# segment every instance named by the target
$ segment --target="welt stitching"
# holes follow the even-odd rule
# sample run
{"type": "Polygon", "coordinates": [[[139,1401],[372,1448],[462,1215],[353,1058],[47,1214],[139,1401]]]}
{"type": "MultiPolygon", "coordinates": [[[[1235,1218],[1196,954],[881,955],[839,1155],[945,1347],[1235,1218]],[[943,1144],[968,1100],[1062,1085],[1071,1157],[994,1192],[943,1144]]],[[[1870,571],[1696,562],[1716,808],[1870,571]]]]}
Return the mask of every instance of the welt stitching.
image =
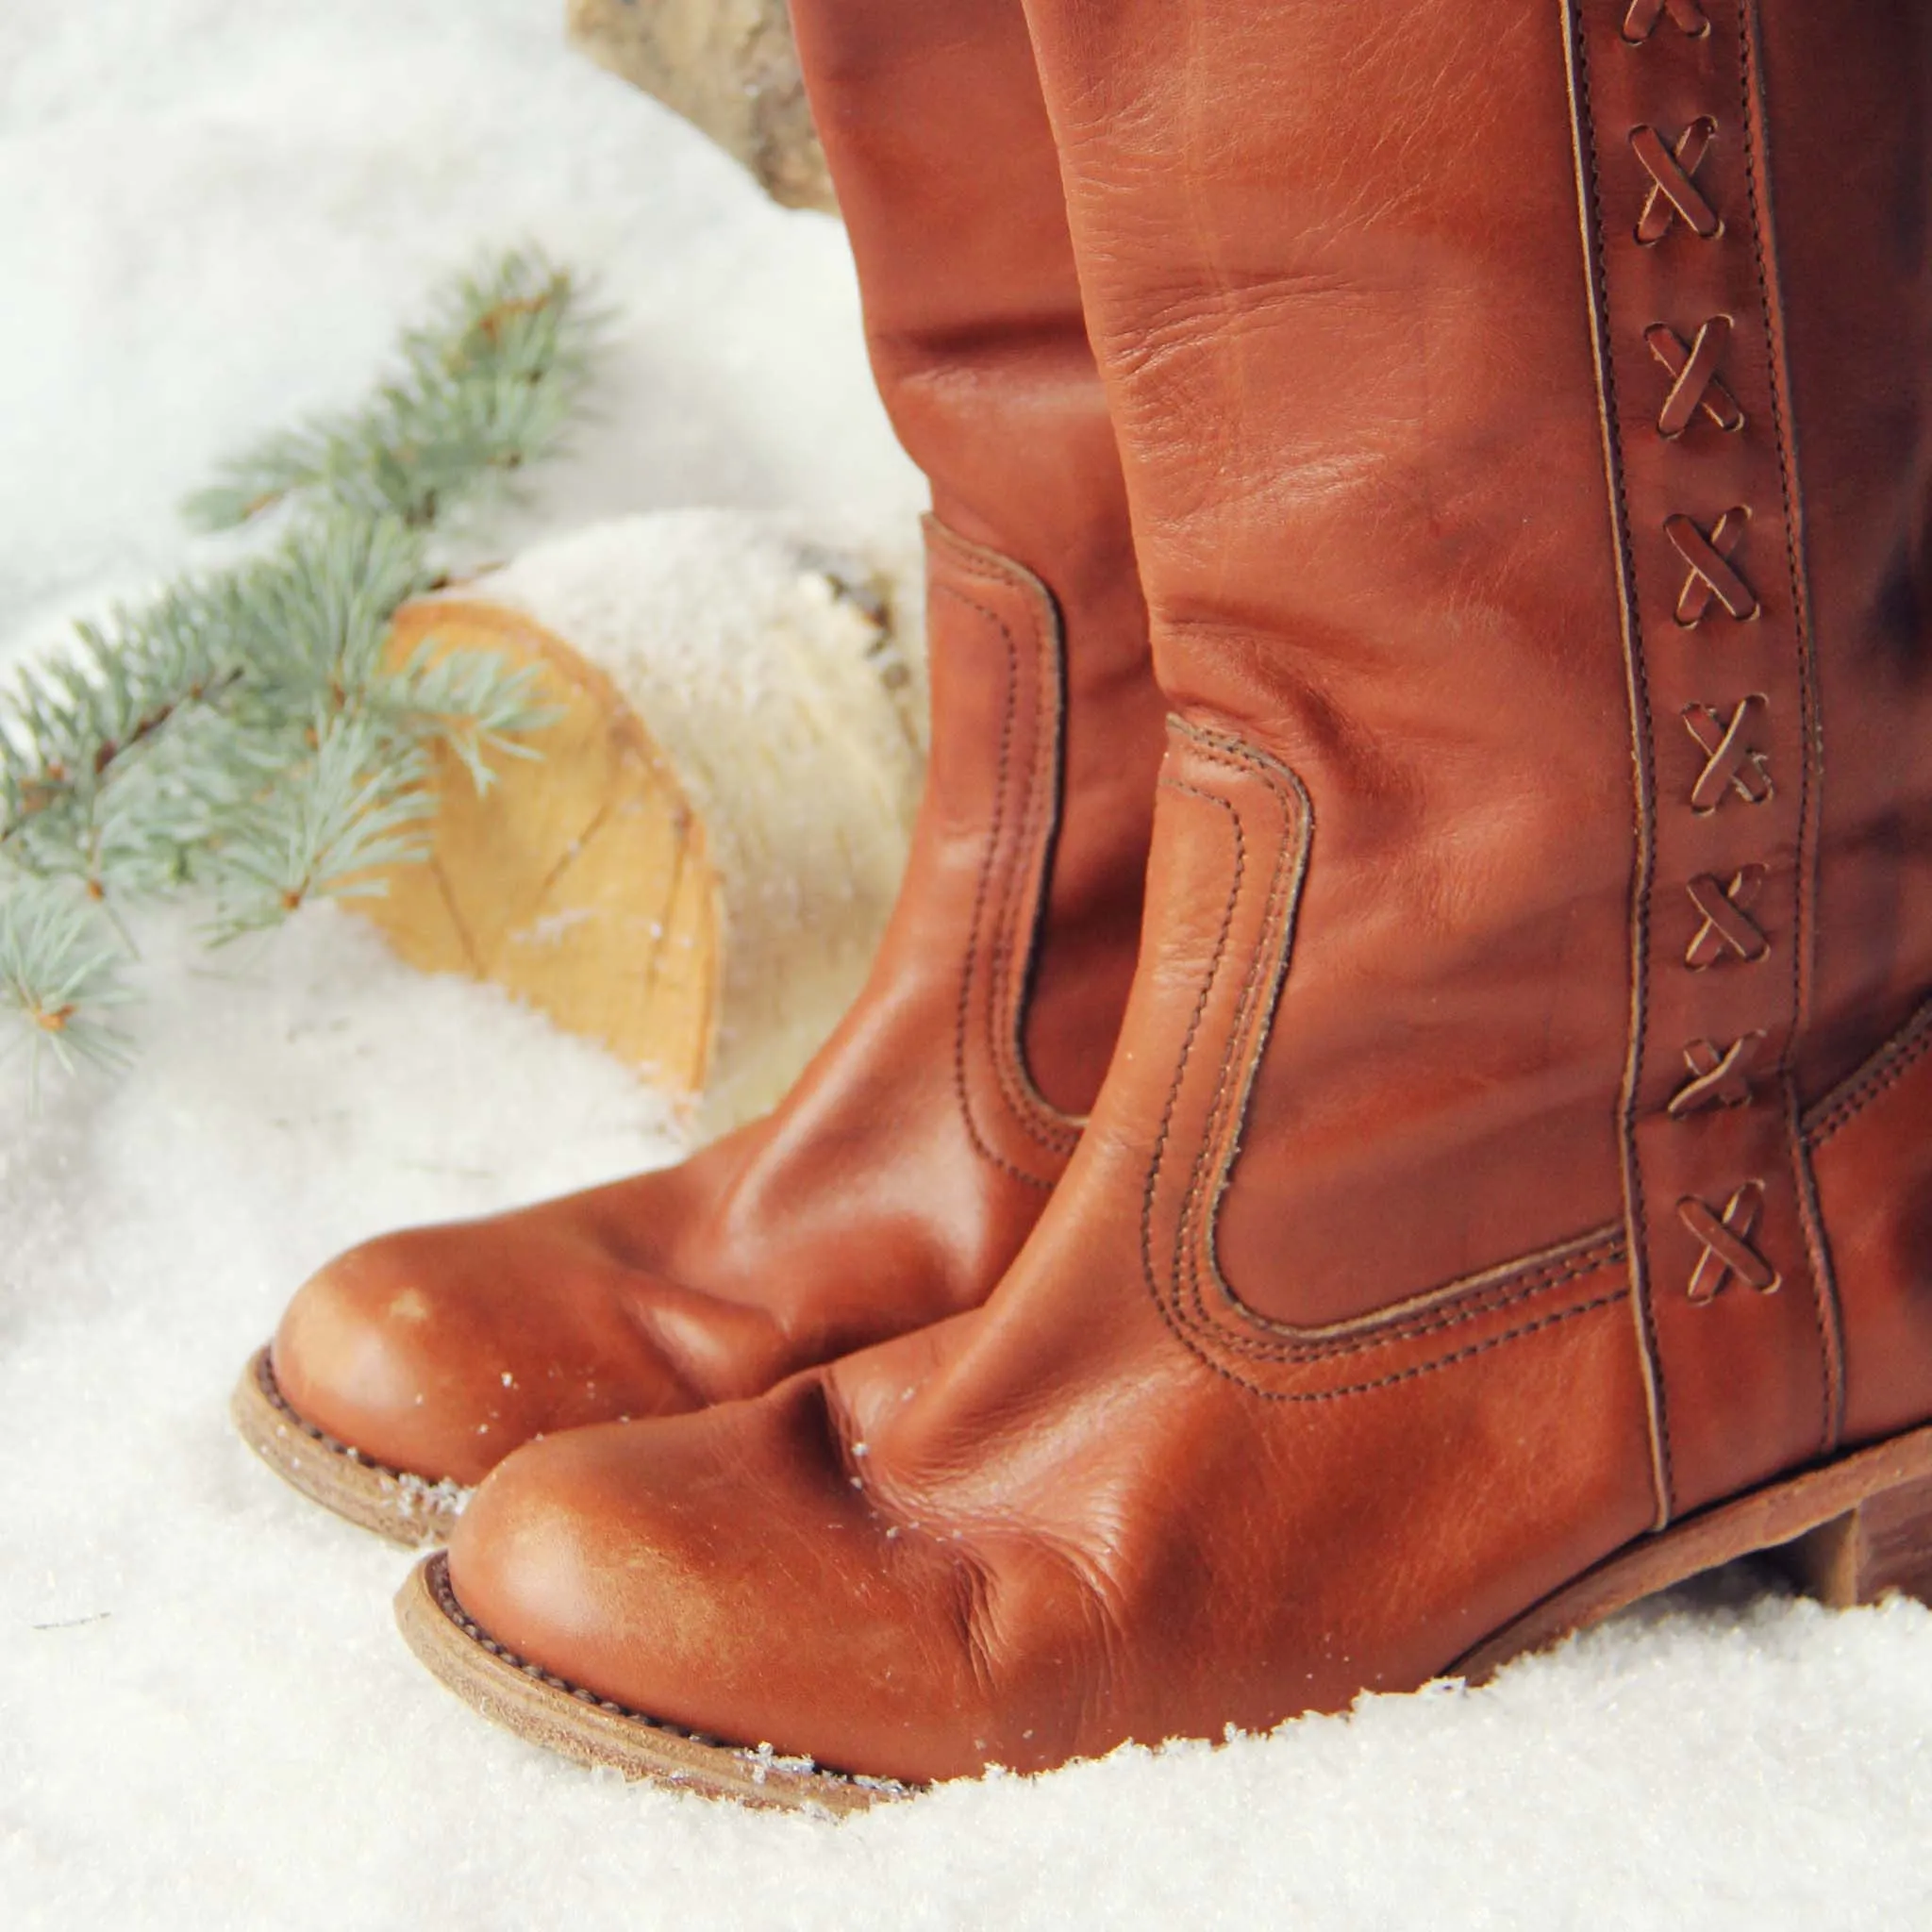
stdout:
{"type": "Polygon", "coordinates": [[[1008,653],[1006,701],[998,749],[993,816],[976,880],[966,961],[961,970],[955,1022],[954,1076],[957,1100],[971,1144],[982,1158],[1011,1177],[1032,1187],[1048,1190],[1054,1183],[1028,1173],[992,1150],[981,1135],[974,1111],[967,1074],[966,1058],[971,997],[978,965],[989,877],[998,852],[1006,810],[1007,783],[1013,722],[1017,704],[1017,644],[996,614],[944,583],[936,583],[934,591],[951,596],[991,621],[1001,635],[1008,653]]]}
{"type": "Polygon", "coordinates": [[[257,1386],[270,1405],[286,1417],[309,1439],[339,1458],[370,1472],[374,1475],[398,1482],[422,1481],[430,1489],[437,1486],[426,1478],[411,1478],[407,1473],[376,1459],[322,1429],[293,1407],[274,1378],[272,1367],[264,1354],[256,1374],[257,1386]]]}
{"type": "MultiPolygon", "coordinates": [[[[1050,734],[1039,729],[1040,694],[1036,689],[1033,770],[1026,793],[1019,840],[1020,862],[1004,868],[991,972],[992,994],[986,1015],[989,1055],[1002,1095],[1021,1128],[1051,1153],[1064,1158],[1078,1139],[1078,1127],[1045,1103],[1019,1064],[1024,999],[1012,991],[1013,973],[1021,948],[1017,941],[1024,874],[1035,850],[1039,818],[1058,808],[1049,781],[1058,762],[1058,750],[1050,734]]],[[[948,558],[962,575],[1033,601],[1028,587],[976,558],[956,554],[948,558]]],[[[947,586],[949,593],[984,616],[1003,632],[1016,680],[1021,656],[1014,634],[996,612],[947,586]]],[[[1042,863],[1034,910],[1041,908],[1051,883],[1042,863]]],[[[1047,655],[1036,622],[1034,672],[1039,678],[1041,658],[1047,655]]]]}
{"type": "MultiPolygon", "coordinates": [[[[440,1609],[470,1641],[523,1674],[538,1678],[548,1687],[590,1707],[633,1722],[646,1728],[690,1741],[751,1768],[755,1781],[763,1768],[759,1754],[748,1747],[731,1743],[601,1696],[526,1659],[490,1636],[463,1609],[448,1581],[446,1557],[434,1574],[433,1590],[440,1609]]],[[[840,1786],[879,1790],[904,1790],[894,1782],[850,1774],[814,1763],[806,1775],[840,1786]]]]}
{"type": "Polygon", "coordinates": [[[1608,276],[1604,192],[1592,97],[1590,39],[1581,14],[1581,0],[1571,0],[1579,158],[1590,171],[1590,206],[1583,213],[1596,272],[1590,288],[1604,413],[1606,463],[1617,508],[1614,535],[1618,548],[1624,656],[1642,740],[1642,757],[1638,762],[1639,875],[1632,885],[1632,1055],[1621,1124],[1631,1230],[1631,1282],[1644,1338],[1646,1387],[1655,1413],[1656,1445],[1665,1509],[1674,1499],[1674,1444],[1646,1253],[1639,1246],[1648,1223],[1641,1171],[1634,1150],[1637,1097],[1648,1054],[1649,896],[1655,866],[1653,829],[1657,779],[1654,766],[1655,719],[1644,656],[1637,644],[1642,616],[1635,607],[1636,565],[1630,543],[1631,515],[1622,450],[1615,369],[1609,346],[1608,276]]]}

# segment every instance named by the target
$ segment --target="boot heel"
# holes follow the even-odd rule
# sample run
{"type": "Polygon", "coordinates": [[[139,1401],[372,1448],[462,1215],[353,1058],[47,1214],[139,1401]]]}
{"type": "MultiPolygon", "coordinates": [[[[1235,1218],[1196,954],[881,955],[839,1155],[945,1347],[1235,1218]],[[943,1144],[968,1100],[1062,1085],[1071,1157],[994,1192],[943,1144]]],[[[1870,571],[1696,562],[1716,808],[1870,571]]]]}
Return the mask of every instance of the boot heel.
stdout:
{"type": "Polygon", "coordinates": [[[1932,1478],[1919,1478],[1873,1494],[1845,1514],[1767,1554],[1804,1591],[1834,1609],[1872,1604],[1892,1590],[1932,1605],[1932,1478]]]}

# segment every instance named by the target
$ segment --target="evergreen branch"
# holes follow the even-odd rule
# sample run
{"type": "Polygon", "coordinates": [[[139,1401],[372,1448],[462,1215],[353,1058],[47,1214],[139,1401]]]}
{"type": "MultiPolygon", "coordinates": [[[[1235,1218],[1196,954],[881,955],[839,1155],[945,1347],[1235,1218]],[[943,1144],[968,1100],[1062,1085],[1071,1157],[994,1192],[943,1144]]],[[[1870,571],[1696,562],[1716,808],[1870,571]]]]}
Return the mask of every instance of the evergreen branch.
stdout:
{"type": "Polygon", "coordinates": [[[175,741],[192,736],[206,710],[218,705],[241,675],[235,586],[220,581],[176,586],[142,611],[116,610],[104,625],[77,625],[75,647],[64,658],[19,673],[9,694],[11,717],[0,723],[0,853],[29,876],[79,878],[98,900],[112,877],[124,890],[145,891],[176,878],[184,829],[175,823],[168,790],[152,786],[175,741]]]}
{"type": "Polygon", "coordinates": [[[236,818],[216,855],[217,918],[212,934],[218,943],[279,923],[317,897],[381,896],[387,890],[382,869],[421,860],[430,848],[423,824],[436,810],[427,758],[419,748],[398,755],[392,739],[370,720],[339,716],[318,724],[315,749],[306,767],[236,818]]]}
{"type": "Polygon", "coordinates": [[[229,524],[291,498],[305,509],[274,550],[219,575],[175,584],[145,608],[117,608],[99,625],[80,625],[66,653],[19,673],[0,694],[0,1024],[66,1066],[120,1063],[126,1044],[102,1015],[125,1000],[125,960],[133,951],[120,908],[198,880],[215,888],[217,941],[275,924],[312,899],[382,893],[385,870],[426,856],[440,750],[457,758],[479,791],[492,782],[491,757],[537,755],[523,740],[555,716],[538,701],[538,675],[488,653],[440,650],[431,638],[396,664],[391,636],[395,610],[436,580],[426,554],[431,526],[555,445],[587,376],[592,323],[579,312],[570,278],[527,255],[447,291],[433,324],[404,336],[400,372],[362,411],[273,440],[200,502],[206,517],[229,524]]]}
{"type": "Polygon", "coordinates": [[[185,708],[207,699],[235,675],[235,587],[219,582],[175,586],[142,611],[114,610],[106,625],[76,625],[76,649],[52,663],[22,669],[6,696],[11,721],[0,733],[0,844],[15,840],[28,820],[100,785],[121,759],[137,755],[185,708]]]}
{"type": "Polygon", "coordinates": [[[512,671],[498,654],[469,651],[439,654],[433,634],[420,641],[402,667],[375,680],[367,693],[368,710],[412,741],[439,743],[461,763],[478,792],[487,792],[495,779],[488,758],[496,755],[531,760],[541,754],[525,740],[558,721],[557,708],[539,702],[540,672],[534,665],[512,671]]]}
{"type": "Polygon", "coordinates": [[[107,1015],[129,998],[123,960],[98,914],[70,889],[34,879],[0,891],[0,1011],[9,1022],[0,1051],[25,1045],[31,1083],[37,1082],[40,1057],[49,1053],[66,1072],[87,1065],[111,1071],[125,1065],[129,1056],[126,1040],[107,1015]]]}
{"type": "Polygon", "coordinates": [[[317,418],[300,428],[271,438],[227,465],[220,483],[191,499],[187,513],[204,528],[233,528],[292,498],[426,528],[557,449],[589,379],[600,318],[585,312],[573,278],[531,251],[511,253],[488,272],[461,276],[441,293],[431,322],[404,335],[400,370],[358,409],[317,418]]]}
{"type": "Polygon", "coordinates": [[[256,566],[245,582],[246,622],[237,641],[248,665],[247,698],[306,714],[317,707],[342,708],[366,691],[381,674],[391,618],[400,606],[433,583],[421,537],[392,516],[371,519],[335,509],[296,528],[279,549],[256,566]]]}

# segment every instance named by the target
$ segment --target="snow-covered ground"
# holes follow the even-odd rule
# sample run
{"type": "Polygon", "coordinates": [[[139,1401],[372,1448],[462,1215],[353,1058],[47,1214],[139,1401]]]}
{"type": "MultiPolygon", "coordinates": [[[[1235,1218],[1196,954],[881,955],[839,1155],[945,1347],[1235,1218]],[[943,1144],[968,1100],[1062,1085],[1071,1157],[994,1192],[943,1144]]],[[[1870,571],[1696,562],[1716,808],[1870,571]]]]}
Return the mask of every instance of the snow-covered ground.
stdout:
{"type": "MultiPolygon", "coordinates": [[[[615,1174],[672,1150],[662,1119],[614,1066],[478,989],[412,979],[350,920],[321,912],[252,952],[209,961],[164,932],[154,953],[140,1068],[118,1087],[56,1090],[38,1119],[0,1113],[0,1926],[330,1927],[1213,1925],[1886,1926],[1932,1924],[1932,1616],[1908,1604],[1834,1618],[1741,1574],[1657,1606],[1474,1694],[1448,1689],[1219,1749],[1132,1754],[1038,1781],[956,1788],[846,1825],[744,1814],[581,1774],[491,1729],[428,1680],[391,1633],[388,1600],[406,1559],[304,1505],[249,1459],[223,1418],[229,1383],[301,1274],[341,1244],[397,1221],[478,1209],[615,1174]]],[[[851,282],[834,224],[776,211],[696,136],[562,49],[556,0],[0,0],[0,658],[47,638],[57,619],[184,558],[172,504],[237,439],[356,390],[427,282],[478,247],[528,235],[597,275],[625,320],[604,416],[529,512],[530,530],[683,504],[791,511],[904,533],[917,492],[866,391],[851,282]]]]}

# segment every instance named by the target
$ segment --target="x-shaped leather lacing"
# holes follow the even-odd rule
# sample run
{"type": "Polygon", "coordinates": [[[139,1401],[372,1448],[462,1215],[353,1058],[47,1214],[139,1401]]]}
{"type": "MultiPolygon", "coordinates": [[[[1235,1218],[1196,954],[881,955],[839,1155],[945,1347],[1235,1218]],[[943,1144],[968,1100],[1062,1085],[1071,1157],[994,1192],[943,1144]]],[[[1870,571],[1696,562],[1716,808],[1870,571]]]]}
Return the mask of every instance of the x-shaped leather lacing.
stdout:
{"type": "Polygon", "coordinates": [[[1769,952],[1769,941],[1748,912],[1760,893],[1768,873],[1763,865],[1744,865],[1726,885],[1714,875],[1702,875],[1690,881],[1687,890],[1703,921],[1686,952],[1686,964],[1694,971],[1704,971],[1733,956],[1747,962],[1756,962],[1769,952]]]}
{"type": "Polygon", "coordinates": [[[1630,145],[1653,182],[1637,226],[1636,238],[1642,245],[1654,245],[1664,239],[1680,217],[1699,238],[1709,240],[1723,232],[1723,222],[1692,179],[1704,160],[1716,132],[1716,121],[1705,116],[1691,123],[1673,147],[1667,147],[1656,128],[1641,125],[1630,132],[1630,145]]]}
{"type": "Polygon", "coordinates": [[[1714,603],[1721,604],[1730,617],[1741,623],[1757,617],[1760,607],[1753,591],[1730,560],[1740,548],[1750,519],[1750,510],[1740,505],[1725,511],[1707,536],[1690,517],[1675,513],[1665,520],[1664,530],[1687,566],[1688,575],[1675,608],[1675,620],[1680,626],[1692,629],[1704,621],[1714,603]]]}
{"type": "Polygon", "coordinates": [[[1679,1203],[1680,1220],[1705,1248],[1689,1283],[1688,1298],[1698,1305],[1712,1301],[1734,1274],[1761,1294],[1774,1293],[1781,1284],[1781,1276],[1750,1243],[1766,1191],[1760,1180],[1744,1183],[1731,1197],[1721,1219],[1702,1200],[1690,1196],[1679,1203]]]}
{"type": "Polygon", "coordinates": [[[1695,0],[1632,0],[1623,29],[1624,40],[1634,45],[1646,42],[1666,17],[1687,36],[1701,39],[1710,31],[1710,23],[1695,0]]]}
{"type": "MultiPolygon", "coordinates": [[[[1671,380],[1656,424],[1660,438],[1675,442],[1703,417],[1721,433],[1734,434],[1745,428],[1745,412],[1720,373],[1733,332],[1733,319],[1722,313],[1704,322],[1690,341],[1661,321],[1645,329],[1645,344],[1671,380]]],[[[1664,242],[1680,220],[1696,237],[1710,241],[1724,233],[1724,221],[1696,178],[1718,134],[1717,121],[1706,115],[1691,122],[1672,143],[1652,125],[1631,128],[1629,145],[1650,180],[1634,238],[1646,248],[1664,242]]],[[[1782,1278],[1753,1243],[1767,1191],[1756,1178],[1740,1185],[1720,1213],[1693,1195],[1678,1201],[1679,1217],[1701,1249],[1687,1290],[1691,1303],[1711,1303],[1734,1276],[1760,1293],[1775,1292],[1782,1278]]],[[[1669,515],[1663,528],[1689,571],[1674,611],[1679,626],[1696,627],[1719,607],[1740,624],[1758,616],[1759,601],[1735,562],[1751,515],[1742,506],[1727,510],[1708,532],[1687,514],[1669,515]]],[[[1758,694],[1745,697],[1728,717],[1706,705],[1688,705],[1680,715],[1707,761],[1690,792],[1692,811],[1707,817],[1729,796],[1760,805],[1774,796],[1767,760],[1750,742],[1768,702],[1758,694]]],[[[1689,970],[1703,972],[1732,958],[1751,963],[1767,958],[1772,942],[1750,912],[1767,884],[1767,868],[1749,863],[1728,877],[1706,873],[1688,881],[1687,891],[1700,921],[1684,956],[1689,970]]],[[[1752,1074],[1768,1036],[1758,1029],[1724,1044],[1695,1039],[1682,1049],[1689,1076],[1666,1104],[1673,1119],[1753,1104],[1752,1074]]],[[[1666,23],[1690,40],[1709,36],[1713,24],[1699,0],[1629,0],[1622,36],[1634,48],[1646,44],[1666,23]]]]}
{"type": "Polygon", "coordinates": [[[1763,697],[1755,694],[1744,699],[1729,719],[1703,705],[1689,705],[1682,713],[1688,731],[1707,756],[1707,765],[1692,789],[1690,804],[1701,816],[1715,811],[1726,794],[1734,794],[1749,804],[1763,804],[1773,797],[1774,790],[1764,755],[1752,749],[1747,742],[1747,730],[1765,707],[1763,697]]]}
{"type": "Polygon", "coordinates": [[[1745,415],[1732,393],[1717,374],[1718,366],[1730,337],[1732,323],[1730,316],[1717,316],[1704,323],[1690,345],[1665,324],[1653,325],[1644,334],[1652,354],[1674,380],[1657,423],[1659,434],[1673,441],[1685,433],[1700,409],[1719,430],[1733,434],[1744,427],[1745,415]]]}
{"type": "Polygon", "coordinates": [[[1760,1031],[1747,1034],[1723,1049],[1707,1040],[1693,1041],[1683,1049],[1683,1058],[1691,1076],[1667,1103],[1667,1112],[1676,1120],[1710,1108],[1748,1107],[1753,1097],[1749,1075],[1765,1035],[1760,1031]]]}

